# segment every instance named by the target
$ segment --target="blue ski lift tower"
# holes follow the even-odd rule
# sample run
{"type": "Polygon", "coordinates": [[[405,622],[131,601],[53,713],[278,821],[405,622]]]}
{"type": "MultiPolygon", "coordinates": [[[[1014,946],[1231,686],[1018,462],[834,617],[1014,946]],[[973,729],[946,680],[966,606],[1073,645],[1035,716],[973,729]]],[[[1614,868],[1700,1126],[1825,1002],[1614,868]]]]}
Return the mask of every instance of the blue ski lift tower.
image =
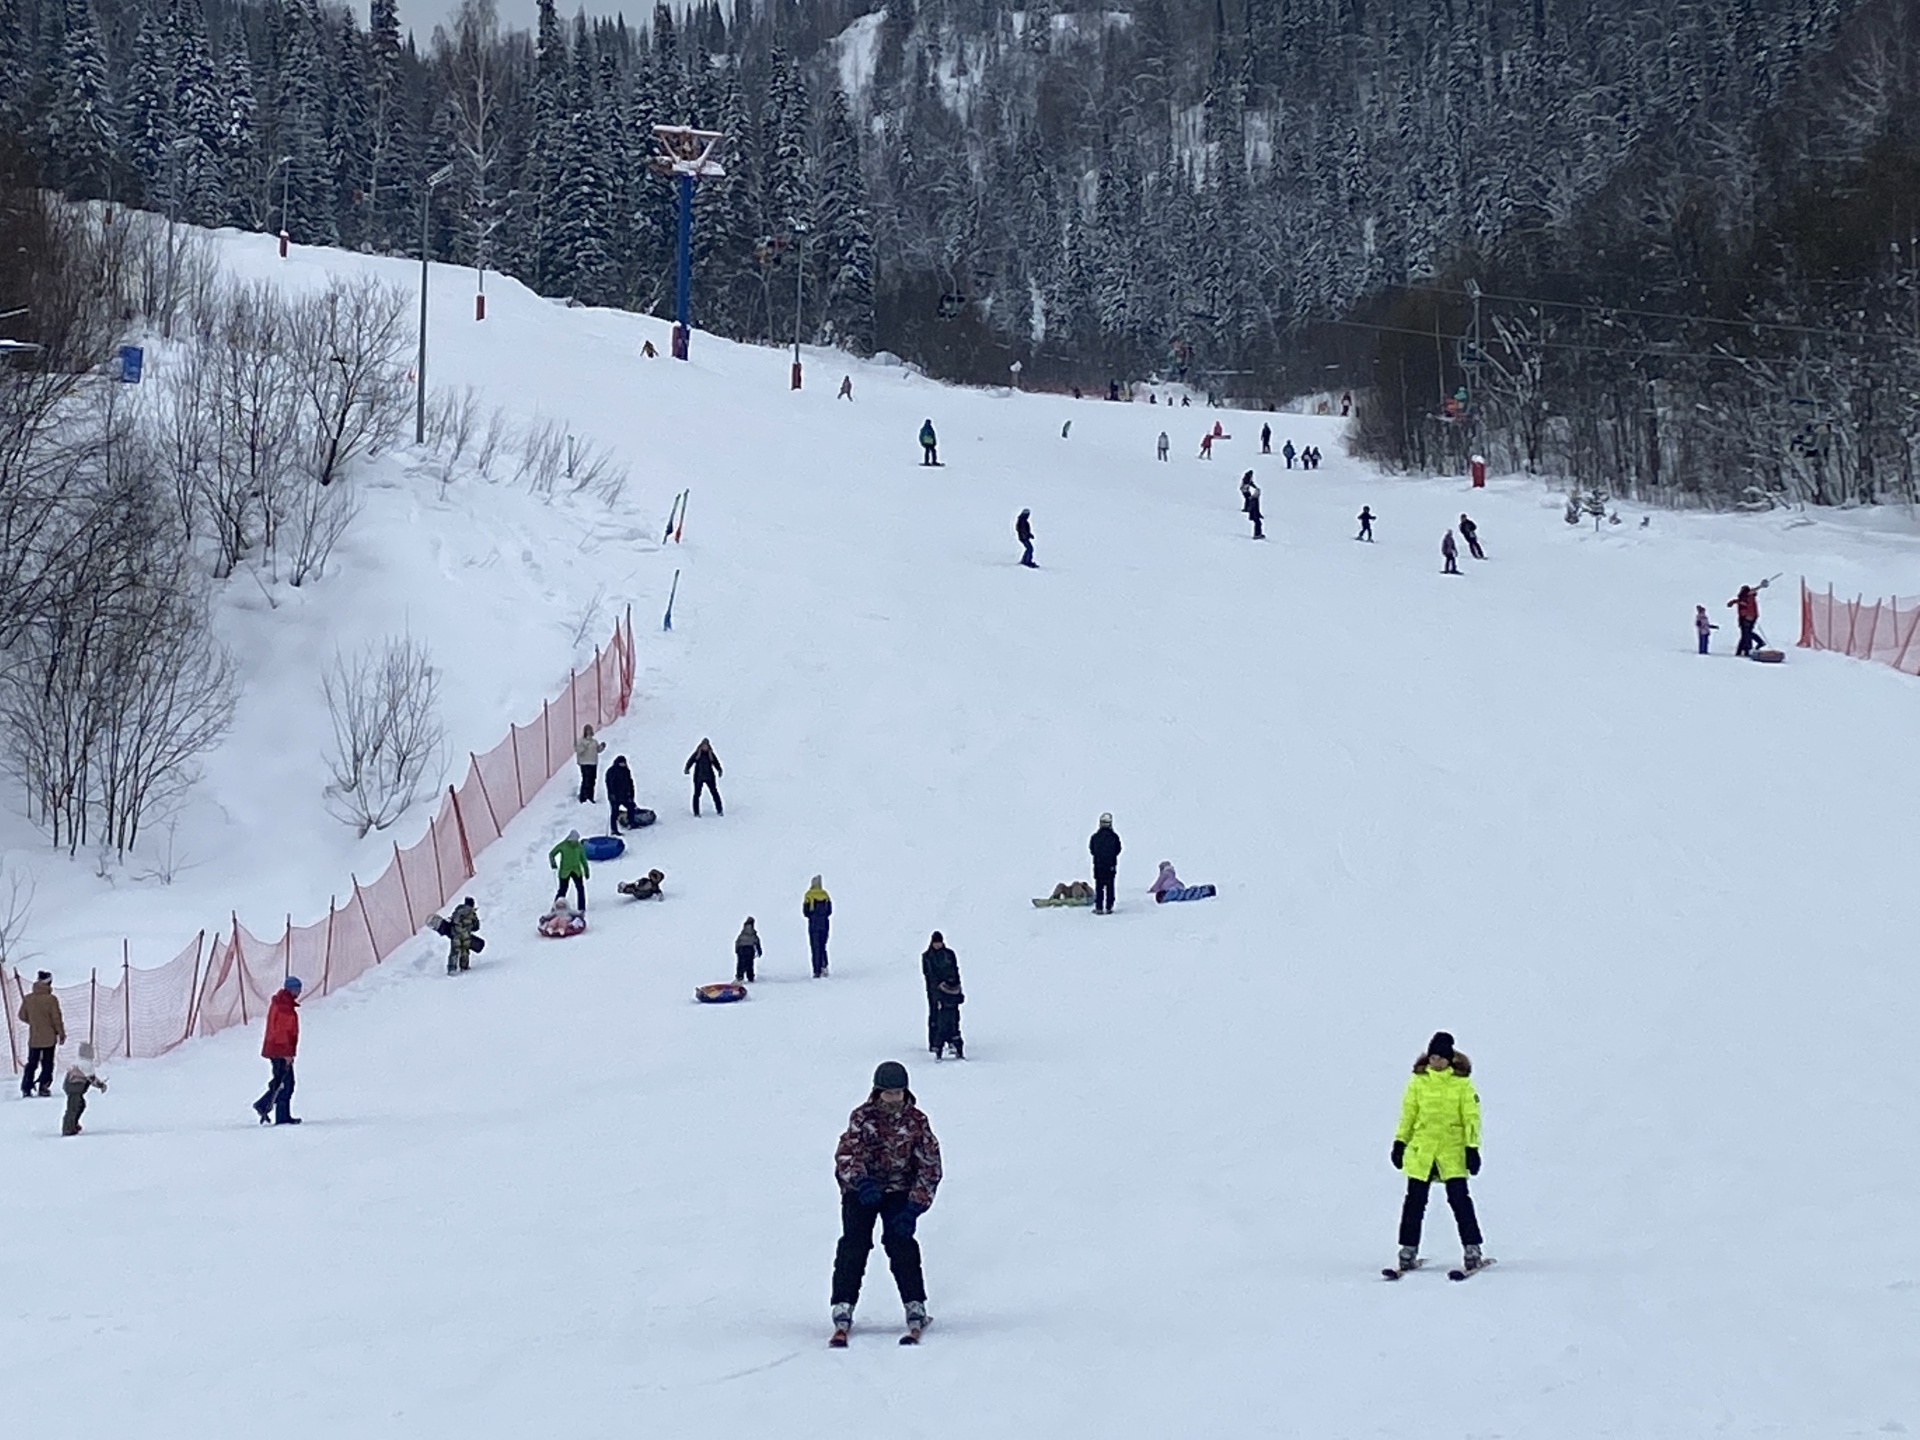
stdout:
{"type": "Polygon", "coordinates": [[[694,186],[696,179],[725,177],[726,171],[715,155],[726,140],[725,134],[686,126],[654,125],[653,134],[658,150],[651,163],[656,174],[676,180],[678,195],[678,221],[675,325],[671,345],[673,358],[688,360],[690,333],[691,235],[694,186]]]}

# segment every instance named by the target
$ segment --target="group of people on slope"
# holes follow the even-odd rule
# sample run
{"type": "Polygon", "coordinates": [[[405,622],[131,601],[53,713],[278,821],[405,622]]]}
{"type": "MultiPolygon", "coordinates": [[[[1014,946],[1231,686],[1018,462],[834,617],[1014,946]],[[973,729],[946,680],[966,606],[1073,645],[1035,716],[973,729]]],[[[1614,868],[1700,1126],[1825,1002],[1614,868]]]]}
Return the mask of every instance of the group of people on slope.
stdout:
{"type": "MultiPolygon", "coordinates": [[[[1479,541],[1477,525],[1463,512],[1459,518],[1458,527],[1460,538],[1466,542],[1469,552],[1473,558],[1483,560],[1487,558],[1479,541]]],[[[1457,566],[1458,547],[1456,543],[1453,530],[1449,529],[1443,536],[1440,548],[1443,561],[1443,573],[1457,575],[1461,573],[1457,566]]],[[[1367,538],[1371,538],[1369,524],[1366,531],[1367,538]]]]}

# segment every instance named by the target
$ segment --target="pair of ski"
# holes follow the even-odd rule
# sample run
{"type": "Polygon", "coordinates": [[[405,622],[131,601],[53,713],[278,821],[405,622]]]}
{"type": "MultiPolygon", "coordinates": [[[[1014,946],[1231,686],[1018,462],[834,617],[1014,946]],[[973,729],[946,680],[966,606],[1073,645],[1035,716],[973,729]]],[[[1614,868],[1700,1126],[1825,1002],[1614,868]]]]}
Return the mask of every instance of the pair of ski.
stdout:
{"type": "MultiPolygon", "coordinates": [[[[1463,1282],[1493,1266],[1497,1262],[1492,1258],[1484,1258],[1474,1269],[1456,1268],[1447,1271],[1447,1277],[1450,1281],[1463,1282]]],[[[1425,1268],[1426,1260],[1422,1257],[1415,1260],[1413,1265],[1403,1268],[1390,1266],[1384,1268],[1381,1272],[1383,1278],[1389,1281],[1397,1281],[1413,1270],[1425,1268]]]]}
{"type": "MultiPolygon", "coordinates": [[[[927,1323],[909,1323],[897,1343],[902,1346],[915,1346],[920,1344],[923,1332],[927,1323]]],[[[836,1326],[829,1341],[830,1348],[848,1348],[850,1331],[850,1326],[836,1326]]]]}

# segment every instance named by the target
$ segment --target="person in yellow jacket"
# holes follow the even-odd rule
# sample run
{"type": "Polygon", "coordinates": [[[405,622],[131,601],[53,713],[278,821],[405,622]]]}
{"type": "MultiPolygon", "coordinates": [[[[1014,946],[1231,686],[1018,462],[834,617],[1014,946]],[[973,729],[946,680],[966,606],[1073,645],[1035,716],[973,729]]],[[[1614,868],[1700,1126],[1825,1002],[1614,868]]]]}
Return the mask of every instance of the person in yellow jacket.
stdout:
{"type": "Polygon", "coordinates": [[[1470,1080],[1471,1062],[1465,1054],[1456,1050],[1452,1034],[1437,1032],[1415,1064],[1405,1091],[1391,1152],[1392,1164],[1408,1178],[1399,1231],[1399,1271],[1414,1269],[1432,1181],[1441,1180],[1456,1221],[1464,1255],[1462,1269],[1469,1272],[1482,1267],[1482,1237],[1467,1179],[1480,1171],[1480,1116],[1478,1099],[1470,1080]]]}

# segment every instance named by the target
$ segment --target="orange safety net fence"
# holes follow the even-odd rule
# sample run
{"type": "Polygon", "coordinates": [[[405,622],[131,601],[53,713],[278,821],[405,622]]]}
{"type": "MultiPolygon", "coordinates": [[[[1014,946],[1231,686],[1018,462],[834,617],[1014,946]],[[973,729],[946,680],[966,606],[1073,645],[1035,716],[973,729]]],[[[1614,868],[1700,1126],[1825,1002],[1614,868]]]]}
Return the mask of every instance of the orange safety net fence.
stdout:
{"type": "MultiPolygon", "coordinates": [[[[410,940],[474,873],[474,858],[496,839],[547,782],[573,758],[573,743],[584,725],[604,726],[627,713],[635,672],[635,649],[630,611],[616,626],[611,642],[526,724],[516,724],[488,753],[472,755],[463,784],[449,788],[427,832],[407,850],[395,846],[391,862],[378,878],[364,885],[353,877],[349,895],[330,899],[326,918],[297,928],[289,916],[276,937],[260,939],[233,914],[208,947],[205,930],[172,960],[157,968],[133,968],[124,941],[117,979],[102,987],[97,969],[81,984],[56,987],[70,1047],[89,1039],[100,1059],[152,1057],[165,1053],[192,1035],[208,1035],[262,1018],[269,997],[289,974],[301,977],[305,997],[322,996],[360,977],[410,940]]],[[[18,1014],[29,983],[16,968],[6,989],[5,1014],[13,1067],[17,1073],[27,1061],[28,1031],[18,1014]]]]}
{"type": "Polygon", "coordinates": [[[1863,597],[1848,601],[1836,599],[1831,585],[1823,595],[1810,590],[1803,578],[1801,585],[1801,623],[1800,647],[1841,653],[1852,657],[1886,664],[1911,675],[1920,675],[1920,598],[1893,598],[1867,603],[1863,597]]]}

